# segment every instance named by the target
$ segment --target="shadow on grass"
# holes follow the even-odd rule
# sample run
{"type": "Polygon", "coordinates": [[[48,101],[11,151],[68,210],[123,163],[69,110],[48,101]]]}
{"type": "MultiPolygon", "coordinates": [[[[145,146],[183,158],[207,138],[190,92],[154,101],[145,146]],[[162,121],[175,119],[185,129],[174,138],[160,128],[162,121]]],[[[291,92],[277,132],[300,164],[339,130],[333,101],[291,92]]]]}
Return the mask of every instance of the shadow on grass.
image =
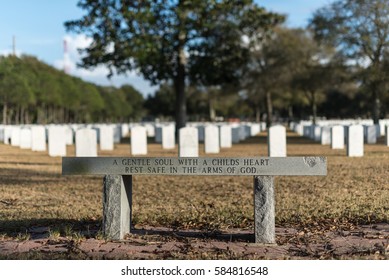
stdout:
{"type": "MultiPolygon", "coordinates": [[[[0,235],[4,235],[13,238],[27,238],[31,240],[49,238],[51,234],[55,233],[63,237],[70,237],[75,234],[88,238],[102,238],[102,221],[89,219],[80,220],[70,219],[26,219],[24,220],[0,221],[0,235]]],[[[132,229],[130,234],[134,237],[138,237],[165,238],[179,240],[187,239],[214,240],[228,242],[236,241],[254,243],[254,233],[249,231],[238,231],[224,232],[216,230],[191,230],[164,228],[157,227],[159,228],[137,229],[132,229]]]]}
{"type": "Polygon", "coordinates": [[[0,221],[0,235],[5,235],[10,237],[21,238],[36,239],[47,238],[54,232],[63,237],[68,237],[72,235],[77,234],[90,238],[95,238],[101,231],[101,220],[83,219],[84,220],[66,219],[26,219],[24,220],[18,220],[0,221]]]}
{"type": "MultiPolygon", "coordinates": [[[[315,144],[319,145],[319,143],[312,140],[308,138],[303,137],[296,134],[288,134],[287,137],[287,144],[303,145],[306,144],[315,144]]],[[[245,140],[240,142],[240,144],[267,144],[267,134],[261,134],[259,135],[253,136],[245,140]]]]}
{"type": "Polygon", "coordinates": [[[157,228],[153,229],[133,229],[131,232],[132,235],[139,236],[155,236],[166,237],[178,240],[191,238],[192,239],[210,240],[225,241],[223,242],[233,241],[254,243],[255,240],[253,232],[233,232],[209,231],[192,230],[170,229],[166,228],[166,229],[157,228]]]}

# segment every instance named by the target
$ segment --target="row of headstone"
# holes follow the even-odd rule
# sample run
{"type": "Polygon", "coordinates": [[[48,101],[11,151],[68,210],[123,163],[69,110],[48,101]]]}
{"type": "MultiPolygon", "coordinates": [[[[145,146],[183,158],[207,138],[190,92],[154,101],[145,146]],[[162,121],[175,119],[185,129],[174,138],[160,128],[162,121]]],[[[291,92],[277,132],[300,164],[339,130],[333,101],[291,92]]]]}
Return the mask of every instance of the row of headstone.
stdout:
{"type": "MultiPolygon", "coordinates": [[[[35,125],[22,127],[20,126],[0,126],[0,139],[5,143],[25,149],[30,149],[34,151],[46,151],[46,142],[49,156],[66,156],[67,145],[71,145],[75,144],[75,152],[76,156],[97,156],[97,148],[100,143],[100,151],[108,151],[114,149],[114,143],[120,142],[122,138],[131,135],[131,155],[147,155],[147,137],[155,137],[157,142],[161,142],[164,149],[171,149],[175,147],[175,126],[171,124],[162,125],[147,123],[148,124],[91,125],[81,125],[77,124],[69,125],[51,125],[43,126],[35,125]]],[[[265,128],[265,123],[257,124],[248,123],[240,124],[229,124],[223,123],[215,125],[213,124],[189,123],[189,128],[194,129],[198,132],[188,132],[191,138],[188,147],[180,145],[179,149],[183,151],[183,154],[187,154],[186,150],[196,150],[197,152],[190,152],[191,155],[198,156],[198,144],[201,139],[200,134],[203,134],[205,153],[219,153],[221,148],[230,148],[233,142],[237,143],[251,136],[255,135],[265,128]],[[193,143],[197,141],[197,148],[193,143]]]]}
{"type": "Polygon", "coordinates": [[[104,125],[92,128],[93,127],[83,127],[80,125],[78,129],[65,125],[50,125],[46,126],[38,125],[33,125],[31,126],[6,126],[0,127],[2,141],[7,144],[25,149],[30,149],[33,151],[46,151],[46,143],[49,156],[66,156],[66,146],[73,144],[75,138],[76,150],[76,156],[97,156],[97,135],[99,135],[101,150],[113,150],[114,136],[114,129],[112,126],[104,125]]]}
{"type": "Polygon", "coordinates": [[[364,143],[369,144],[373,144],[377,143],[377,138],[384,134],[387,147],[389,142],[388,138],[389,131],[388,133],[389,120],[380,120],[379,125],[374,125],[372,120],[347,120],[345,121],[323,121],[313,126],[311,122],[303,121],[299,123],[291,123],[290,128],[300,135],[307,137],[315,141],[321,142],[322,145],[331,145],[331,149],[344,149],[346,143],[347,147],[347,156],[354,157],[359,157],[364,155],[364,143]]]}

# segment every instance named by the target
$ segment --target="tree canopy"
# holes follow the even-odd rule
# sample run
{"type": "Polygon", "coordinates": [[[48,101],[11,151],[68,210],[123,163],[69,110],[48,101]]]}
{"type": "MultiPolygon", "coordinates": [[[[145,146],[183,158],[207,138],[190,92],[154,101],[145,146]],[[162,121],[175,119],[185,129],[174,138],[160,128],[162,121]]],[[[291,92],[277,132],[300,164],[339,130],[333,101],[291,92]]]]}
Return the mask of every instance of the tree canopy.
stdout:
{"type": "Polygon", "coordinates": [[[20,58],[15,56],[0,56],[0,103],[2,107],[2,117],[3,123],[30,123],[35,122],[39,123],[62,122],[102,122],[109,121],[116,122],[121,121],[140,120],[143,115],[143,96],[130,85],[125,85],[120,88],[113,87],[109,88],[96,85],[68,75],[30,56],[24,56],[20,58]]]}
{"type": "Polygon", "coordinates": [[[245,38],[262,40],[275,25],[283,20],[283,16],[265,11],[251,0],[232,1],[224,0],[190,0],[130,1],[82,0],[77,5],[87,12],[81,19],[65,22],[67,30],[86,34],[93,39],[92,44],[83,50],[84,55],[81,66],[88,68],[103,64],[108,66],[112,72],[124,73],[136,69],[148,80],[155,84],[160,84],[164,82],[172,82],[174,86],[176,103],[175,108],[177,130],[185,125],[187,116],[186,107],[186,87],[190,81],[196,84],[201,83],[205,86],[215,86],[236,80],[239,73],[235,70],[247,60],[249,45],[244,43],[245,38]]]}
{"type": "Polygon", "coordinates": [[[318,42],[331,45],[337,48],[339,52],[347,59],[349,64],[354,66],[359,73],[358,77],[360,82],[364,85],[366,94],[370,99],[370,108],[375,124],[382,115],[380,111],[381,102],[385,97],[385,88],[389,81],[389,76],[384,68],[385,62],[388,58],[389,50],[389,2],[386,0],[341,0],[333,3],[320,9],[314,13],[310,26],[315,31],[315,38],[318,42]]]}

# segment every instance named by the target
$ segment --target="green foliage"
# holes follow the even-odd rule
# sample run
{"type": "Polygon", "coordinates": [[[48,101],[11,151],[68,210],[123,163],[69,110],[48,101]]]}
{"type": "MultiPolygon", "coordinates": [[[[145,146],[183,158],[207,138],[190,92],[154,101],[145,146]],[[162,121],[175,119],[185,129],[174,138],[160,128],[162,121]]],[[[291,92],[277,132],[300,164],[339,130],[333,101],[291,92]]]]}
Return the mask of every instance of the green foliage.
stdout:
{"type": "Polygon", "coordinates": [[[58,122],[68,122],[127,121],[131,118],[138,119],[142,117],[143,96],[128,84],[121,88],[110,88],[110,95],[106,94],[106,89],[84,81],[78,78],[70,76],[30,56],[23,56],[19,58],[15,56],[0,57],[0,103],[2,107],[3,123],[26,123],[35,122],[39,123],[58,122]]]}
{"type": "Polygon", "coordinates": [[[176,98],[174,92],[173,86],[166,83],[160,86],[160,87],[153,96],[149,96],[145,102],[145,107],[150,115],[157,117],[168,117],[174,115],[174,106],[176,98]]]}
{"type": "Polygon", "coordinates": [[[133,120],[139,120],[139,116],[143,116],[144,112],[143,105],[144,107],[144,99],[142,95],[135,89],[130,85],[123,85],[120,89],[123,93],[127,104],[131,104],[131,108],[127,113],[127,117],[132,119],[133,120]]]}
{"type": "Polygon", "coordinates": [[[258,7],[252,0],[232,1],[223,0],[219,1],[210,0],[178,1],[117,1],[95,0],[80,0],[78,6],[87,12],[81,19],[66,22],[65,25],[69,31],[83,33],[87,36],[93,38],[93,43],[83,50],[84,54],[82,66],[86,68],[91,68],[101,64],[109,66],[112,75],[115,71],[119,73],[124,73],[130,70],[137,70],[148,80],[155,84],[159,84],[167,81],[173,83],[175,96],[176,129],[184,127],[186,120],[186,84],[189,80],[196,85],[211,86],[219,86],[225,83],[236,83],[239,76],[238,67],[246,62],[249,45],[243,42],[243,37],[254,38],[258,41],[262,40],[272,27],[283,20],[282,16],[267,12],[262,8],[258,7]]]}
{"type": "Polygon", "coordinates": [[[337,48],[342,56],[343,55],[350,65],[354,65],[355,70],[358,74],[359,83],[363,84],[362,90],[370,100],[370,105],[371,115],[376,123],[382,115],[380,111],[381,107],[380,103],[387,98],[388,92],[385,88],[389,82],[389,76],[387,70],[384,65],[389,51],[389,2],[386,0],[339,0],[319,10],[312,17],[310,27],[315,31],[315,37],[320,43],[332,45],[337,48]]]}

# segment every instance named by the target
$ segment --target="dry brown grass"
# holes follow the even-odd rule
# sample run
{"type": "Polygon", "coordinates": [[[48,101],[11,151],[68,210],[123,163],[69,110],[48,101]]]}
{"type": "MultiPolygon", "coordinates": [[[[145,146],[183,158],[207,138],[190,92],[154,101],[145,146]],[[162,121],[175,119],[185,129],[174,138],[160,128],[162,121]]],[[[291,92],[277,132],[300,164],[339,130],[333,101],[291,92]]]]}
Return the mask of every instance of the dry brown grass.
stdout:
{"type": "MultiPolygon", "coordinates": [[[[323,146],[289,132],[288,137],[288,156],[322,155],[327,157],[328,173],[327,177],[276,177],[276,226],[292,227],[298,230],[317,232],[322,230],[351,229],[357,225],[389,221],[389,148],[383,145],[382,141],[375,145],[365,145],[365,156],[361,158],[349,158],[345,156],[345,150],[331,150],[329,146],[323,146]]],[[[102,215],[102,178],[98,176],[83,177],[79,176],[61,176],[61,158],[49,158],[45,152],[34,152],[0,144],[0,234],[5,238],[16,238],[33,226],[48,226],[56,236],[98,236],[102,215]],[[72,232],[67,232],[66,227],[70,227],[72,232]]],[[[214,232],[231,228],[253,229],[253,182],[251,177],[205,176],[200,177],[160,176],[134,176],[133,198],[135,227],[140,228],[144,226],[161,226],[171,228],[196,229],[214,232]]],[[[219,157],[240,156],[267,156],[267,148],[265,135],[261,134],[229,149],[222,149],[219,157]]],[[[150,143],[148,156],[177,156],[177,149],[164,151],[159,144],[150,143]]],[[[130,156],[129,144],[116,144],[115,151],[99,153],[103,156],[130,156]]],[[[74,147],[68,147],[68,156],[74,155],[74,147]]],[[[203,147],[200,145],[200,156],[204,156],[203,147]]]]}

